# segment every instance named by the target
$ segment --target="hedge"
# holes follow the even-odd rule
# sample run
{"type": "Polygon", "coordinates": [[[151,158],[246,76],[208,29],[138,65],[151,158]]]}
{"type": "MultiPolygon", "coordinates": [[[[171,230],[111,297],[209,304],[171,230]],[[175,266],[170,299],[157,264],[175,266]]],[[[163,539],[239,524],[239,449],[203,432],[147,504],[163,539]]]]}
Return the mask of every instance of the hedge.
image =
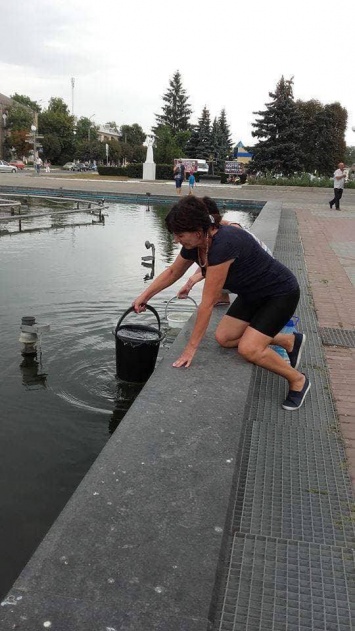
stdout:
{"type": "MultiPolygon", "coordinates": [[[[98,166],[98,172],[100,175],[113,176],[126,176],[127,178],[142,179],[143,175],[143,165],[141,162],[136,164],[132,163],[125,167],[116,167],[98,166]]],[[[173,180],[173,170],[172,165],[164,164],[156,164],[156,180],[173,180]]]]}

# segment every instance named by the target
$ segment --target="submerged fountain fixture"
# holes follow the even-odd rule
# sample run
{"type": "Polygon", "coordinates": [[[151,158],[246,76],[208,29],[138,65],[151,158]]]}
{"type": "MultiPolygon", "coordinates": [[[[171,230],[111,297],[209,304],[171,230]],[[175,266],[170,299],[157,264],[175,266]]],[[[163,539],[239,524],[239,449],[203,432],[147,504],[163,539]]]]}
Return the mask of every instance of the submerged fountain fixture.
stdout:
{"type": "Polygon", "coordinates": [[[23,356],[37,356],[37,346],[40,341],[40,336],[44,333],[50,331],[50,325],[46,324],[40,324],[36,323],[35,317],[31,316],[23,316],[22,319],[20,329],[21,333],[20,334],[19,340],[23,345],[21,352],[23,356]]]}
{"type": "Polygon", "coordinates": [[[149,211],[150,211],[149,200],[149,199],[151,195],[151,193],[150,192],[146,192],[146,195],[148,199],[147,201],[148,203],[146,210],[149,211]]]}
{"type": "Polygon", "coordinates": [[[145,247],[148,249],[152,248],[152,254],[150,255],[143,256],[141,257],[142,261],[149,262],[153,265],[154,265],[155,261],[155,246],[154,244],[149,242],[149,240],[146,240],[145,243],[145,247]]]}

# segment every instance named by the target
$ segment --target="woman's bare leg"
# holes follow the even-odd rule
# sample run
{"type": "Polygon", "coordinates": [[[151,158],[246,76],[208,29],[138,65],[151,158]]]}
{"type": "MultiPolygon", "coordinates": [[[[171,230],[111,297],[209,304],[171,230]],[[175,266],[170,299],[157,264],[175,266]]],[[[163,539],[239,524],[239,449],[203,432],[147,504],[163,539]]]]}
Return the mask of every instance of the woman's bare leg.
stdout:
{"type": "Polygon", "coordinates": [[[290,390],[301,391],[305,382],[305,376],[300,372],[292,367],[277,353],[268,346],[274,343],[278,336],[271,338],[248,326],[238,342],[238,351],[246,360],[285,378],[289,384],[290,390]]]}
{"type": "Polygon", "coordinates": [[[228,348],[233,348],[238,347],[239,340],[242,336],[246,329],[249,325],[249,323],[243,321],[227,315],[225,315],[221,320],[216,330],[215,335],[217,342],[222,346],[228,348]]]}

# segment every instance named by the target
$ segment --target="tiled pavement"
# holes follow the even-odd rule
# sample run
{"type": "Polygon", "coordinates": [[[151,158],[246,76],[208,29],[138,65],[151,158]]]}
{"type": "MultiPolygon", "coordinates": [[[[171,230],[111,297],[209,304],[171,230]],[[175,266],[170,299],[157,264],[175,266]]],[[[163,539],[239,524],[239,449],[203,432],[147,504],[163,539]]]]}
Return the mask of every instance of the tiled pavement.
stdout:
{"type": "Polygon", "coordinates": [[[333,396],[345,445],[351,480],[355,490],[355,205],[340,212],[320,209],[319,205],[311,204],[305,209],[296,208],[300,235],[303,244],[309,279],[319,326],[350,332],[350,347],[325,345],[324,350],[329,373],[333,396]]]}

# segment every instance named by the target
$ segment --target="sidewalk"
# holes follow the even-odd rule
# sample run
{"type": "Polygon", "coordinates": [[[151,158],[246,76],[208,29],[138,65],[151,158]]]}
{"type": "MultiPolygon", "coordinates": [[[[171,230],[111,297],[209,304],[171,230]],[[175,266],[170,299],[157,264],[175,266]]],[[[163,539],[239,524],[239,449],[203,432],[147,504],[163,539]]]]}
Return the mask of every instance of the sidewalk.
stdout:
{"type": "Polygon", "coordinates": [[[346,454],[353,487],[355,490],[355,204],[351,209],[338,212],[320,209],[318,205],[309,205],[306,210],[296,209],[312,294],[324,347],[326,363],[328,368],[333,396],[346,449],[346,454]]]}
{"type": "Polygon", "coordinates": [[[312,387],[305,404],[297,414],[283,415],[278,406],[283,386],[275,376],[256,368],[249,391],[244,436],[239,452],[240,464],[233,502],[233,513],[229,528],[229,551],[221,583],[214,631],[351,631],[355,624],[355,585],[353,581],[355,562],[355,503],[348,472],[348,460],[353,473],[353,409],[351,405],[354,380],[354,365],[350,366],[353,349],[328,345],[340,343],[336,335],[340,330],[343,344],[354,344],[354,327],[350,312],[355,296],[354,287],[343,267],[345,252],[351,254],[348,263],[354,262],[354,217],[349,213],[335,215],[313,203],[305,208],[293,202],[283,204],[275,255],[296,273],[301,285],[301,301],[296,313],[300,318],[300,327],[308,336],[301,367],[311,380],[312,387]],[[346,423],[351,440],[345,450],[339,429],[338,414],[343,428],[346,423]]]}

